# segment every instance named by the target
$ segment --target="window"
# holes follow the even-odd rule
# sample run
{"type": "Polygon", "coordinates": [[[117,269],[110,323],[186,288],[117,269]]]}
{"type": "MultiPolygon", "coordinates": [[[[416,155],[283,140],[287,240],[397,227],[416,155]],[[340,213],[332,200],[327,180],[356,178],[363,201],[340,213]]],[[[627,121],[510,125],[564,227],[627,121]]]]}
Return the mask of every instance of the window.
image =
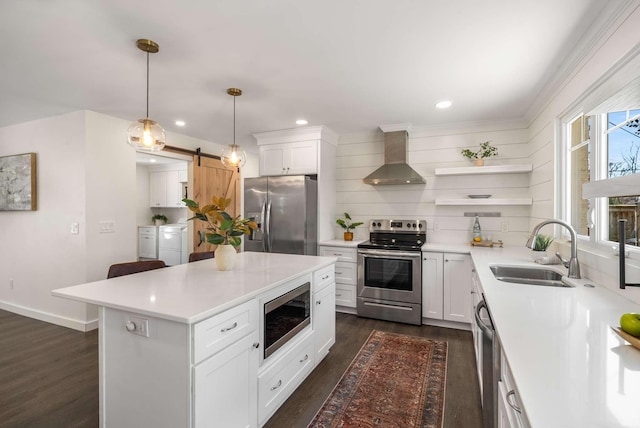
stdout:
{"type": "Polygon", "coordinates": [[[626,111],[610,112],[593,116],[577,115],[567,121],[564,138],[567,156],[566,163],[567,170],[565,178],[568,184],[565,198],[566,216],[578,234],[592,242],[619,242],[618,221],[625,218],[625,242],[630,245],[639,246],[640,212],[640,194],[593,198],[590,202],[582,197],[582,186],[586,183],[640,173],[640,109],[626,111]]]}

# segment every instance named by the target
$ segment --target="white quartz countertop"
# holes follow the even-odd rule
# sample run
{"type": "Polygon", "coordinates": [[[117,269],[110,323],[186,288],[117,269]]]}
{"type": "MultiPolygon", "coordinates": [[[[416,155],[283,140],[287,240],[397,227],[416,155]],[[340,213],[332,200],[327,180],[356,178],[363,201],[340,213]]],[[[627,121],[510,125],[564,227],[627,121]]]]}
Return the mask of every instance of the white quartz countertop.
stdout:
{"type": "Polygon", "coordinates": [[[323,241],[318,244],[320,246],[328,246],[353,248],[357,248],[357,245],[365,241],[361,240],[348,241],[337,239],[332,239],[334,240],[323,241]]]}
{"type": "Polygon", "coordinates": [[[195,323],[246,301],[262,293],[297,277],[330,265],[337,260],[333,257],[326,257],[265,253],[244,252],[239,253],[235,268],[230,271],[217,271],[214,260],[210,259],[74,286],[53,290],[52,295],[98,305],[185,323],[195,323]]]}
{"type": "Polygon", "coordinates": [[[561,265],[547,266],[537,265],[530,260],[530,250],[523,247],[487,248],[473,247],[470,251],[506,358],[511,369],[524,410],[533,428],[566,427],[640,427],[640,350],[634,348],[612,332],[610,326],[619,326],[619,318],[625,312],[640,312],[640,306],[597,284],[592,288],[583,286],[589,280],[574,280],[575,288],[537,286],[508,283],[496,280],[488,267],[495,264],[527,265],[567,272],[561,265]]]}

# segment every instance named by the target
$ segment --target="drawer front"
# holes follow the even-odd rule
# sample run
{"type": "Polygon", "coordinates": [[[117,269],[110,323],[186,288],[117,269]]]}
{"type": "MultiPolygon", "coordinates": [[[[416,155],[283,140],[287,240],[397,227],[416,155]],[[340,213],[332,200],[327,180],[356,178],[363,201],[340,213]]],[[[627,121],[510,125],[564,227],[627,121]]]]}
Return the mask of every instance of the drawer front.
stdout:
{"type": "Polygon", "coordinates": [[[198,323],[194,327],[194,349],[193,356],[195,364],[216,353],[250,333],[256,330],[258,326],[258,303],[256,299],[252,300],[198,323]]]}
{"type": "Polygon", "coordinates": [[[336,266],[332,265],[314,272],[314,281],[313,288],[314,292],[320,291],[321,289],[330,284],[335,282],[335,267],[336,266]]]}
{"type": "Polygon", "coordinates": [[[314,346],[313,335],[311,334],[301,342],[279,361],[263,373],[258,376],[258,400],[259,404],[258,417],[261,424],[267,420],[272,415],[297,387],[302,381],[312,370],[314,366],[314,346]]]}
{"type": "Polygon", "coordinates": [[[144,228],[139,228],[139,235],[144,236],[156,236],[156,228],[150,228],[142,227],[144,228]]]}
{"type": "Polygon", "coordinates": [[[322,256],[337,257],[339,262],[348,262],[357,263],[357,249],[355,248],[334,247],[330,246],[320,246],[320,255],[322,256]]]}
{"type": "Polygon", "coordinates": [[[341,306],[347,307],[356,308],[356,285],[351,285],[336,283],[336,305],[341,306]]]}
{"type": "Polygon", "coordinates": [[[335,279],[336,283],[349,284],[355,285],[357,282],[357,266],[355,263],[337,262],[335,266],[335,279]]]}

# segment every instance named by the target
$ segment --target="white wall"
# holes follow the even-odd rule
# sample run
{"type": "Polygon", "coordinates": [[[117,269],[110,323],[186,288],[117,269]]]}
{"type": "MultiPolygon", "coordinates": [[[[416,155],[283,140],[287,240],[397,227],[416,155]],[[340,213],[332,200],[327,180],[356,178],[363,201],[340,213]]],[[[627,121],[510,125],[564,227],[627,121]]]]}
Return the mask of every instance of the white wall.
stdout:
{"type": "MultiPolygon", "coordinates": [[[[529,146],[530,156],[534,166],[530,186],[534,200],[529,227],[530,229],[542,220],[557,217],[558,211],[552,198],[558,178],[553,179],[556,145],[560,143],[557,133],[560,118],[576,107],[596,82],[608,71],[610,67],[640,43],[640,8],[636,3],[631,13],[624,13],[610,29],[600,39],[583,58],[572,75],[563,82],[559,89],[532,123],[529,132],[529,146]]],[[[617,282],[618,277],[617,266],[618,260],[611,252],[593,251],[585,242],[579,241],[579,258],[583,275],[640,304],[640,289],[636,288],[619,289],[617,282]]],[[[637,262],[631,262],[632,266],[627,268],[627,281],[632,282],[640,282],[640,267],[637,262]]],[[[559,246],[564,256],[568,256],[569,246],[565,244],[559,246]]]]}
{"type": "MultiPolygon", "coordinates": [[[[489,140],[498,148],[499,156],[486,161],[486,165],[514,164],[528,164],[527,130],[517,124],[510,126],[500,126],[469,129],[445,130],[414,129],[410,133],[407,151],[407,162],[427,181],[426,185],[407,185],[373,186],[362,183],[362,179],[384,163],[383,132],[345,135],[340,137],[337,153],[337,197],[336,218],[341,217],[346,210],[355,221],[366,222],[356,229],[354,239],[368,239],[367,221],[374,218],[427,219],[427,241],[439,243],[462,243],[470,241],[473,217],[464,217],[464,212],[501,212],[501,218],[481,218],[483,233],[495,240],[500,239],[509,244],[525,244],[530,206],[435,206],[435,198],[465,198],[470,194],[491,194],[493,198],[512,197],[522,197],[528,193],[529,174],[470,176],[435,176],[435,168],[471,166],[470,162],[459,153],[464,148],[477,148],[480,143],[489,140]],[[501,232],[503,223],[508,227],[508,232],[501,232]]],[[[343,230],[336,226],[336,237],[341,238],[343,230]]]]}

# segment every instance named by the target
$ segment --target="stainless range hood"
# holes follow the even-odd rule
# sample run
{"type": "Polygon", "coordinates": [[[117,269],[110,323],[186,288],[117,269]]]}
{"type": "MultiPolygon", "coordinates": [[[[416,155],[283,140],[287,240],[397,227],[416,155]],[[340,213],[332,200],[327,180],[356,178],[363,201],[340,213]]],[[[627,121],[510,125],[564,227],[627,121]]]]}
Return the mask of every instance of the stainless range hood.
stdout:
{"type": "Polygon", "coordinates": [[[426,184],[426,180],[406,163],[406,147],[409,133],[405,130],[398,130],[400,131],[384,132],[384,140],[385,160],[384,165],[379,168],[362,180],[364,184],[377,185],[426,184]]]}

